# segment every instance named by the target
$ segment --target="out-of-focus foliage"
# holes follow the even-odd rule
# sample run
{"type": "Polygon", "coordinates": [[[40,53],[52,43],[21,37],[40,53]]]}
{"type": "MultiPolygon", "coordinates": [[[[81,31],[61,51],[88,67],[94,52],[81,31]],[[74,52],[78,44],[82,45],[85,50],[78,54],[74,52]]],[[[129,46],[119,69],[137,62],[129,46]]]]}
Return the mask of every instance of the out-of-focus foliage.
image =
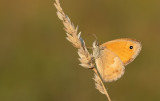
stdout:
{"type": "MultiPolygon", "coordinates": [[[[65,35],[61,21],[57,17],[55,8],[53,5],[54,0],[1,0],[0,3],[0,101],[98,101],[107,101],[106,97],[98,92],[94,87],[93,72],[89,70],[85,69],[78,65],[80,63],[77,59],[78,56],[75,49],[71,45],[65,38],[65,35]]],[[[79,25],[79,28],[82,32],[82,36],[88,46],[90,46],[94,40],[89,34],[96,34],[100,43],[119,38],[134,38],[142,42],[142,50],[140,54],[133,63],[129,64],[126,68],[124,76],[118,81],[110,83],[106,83],[106,86],[113,101],[160,101],[160,64],[159,60],[160,54],[160,0],[91,0],[60,0],[62,6],[64,10],[75,24],[79,25]]]]}

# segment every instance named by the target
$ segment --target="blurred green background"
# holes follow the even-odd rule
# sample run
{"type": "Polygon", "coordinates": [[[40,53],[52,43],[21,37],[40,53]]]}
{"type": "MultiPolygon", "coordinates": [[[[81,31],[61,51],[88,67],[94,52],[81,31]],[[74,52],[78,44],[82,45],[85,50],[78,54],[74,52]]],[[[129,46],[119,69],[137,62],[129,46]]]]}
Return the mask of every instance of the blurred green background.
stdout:
{"type": "MultiPolygon", "coordinates": [[[[57,17],[55,8],[53,5],[54,0],[1,0],[0,3],[0,101],[107,101],[106,97],[98,92],[95,88],[94,81],[92,80],[93,76],[93,72],[78,65],[79,64],[77,52],[65,38],[66,36],[61,22],[57,17]]],[[[94,39],[88,34],[96,34],[100,43],[119,38],[134,38],[141,41],[143,46],[141,53],[135,60],[135,61],[127,66],[123,77],[115,82],[105,84],[111,97],[112,101],[160,101],[160,0],[60,0],[62,6],[65,12],[71,19],[75,25],[79,25],[79,28],[82,33],[82,37],[90,47],[94,39]]]]}

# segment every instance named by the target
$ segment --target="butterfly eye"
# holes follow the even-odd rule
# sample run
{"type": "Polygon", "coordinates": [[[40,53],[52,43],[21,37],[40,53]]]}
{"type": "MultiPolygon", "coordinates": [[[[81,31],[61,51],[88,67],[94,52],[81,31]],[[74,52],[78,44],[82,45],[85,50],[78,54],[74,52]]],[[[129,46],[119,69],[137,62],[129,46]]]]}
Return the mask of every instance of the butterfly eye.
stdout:
{"type": "Polygon", "coordinates": [[[133,46],[130,46],[130,49],[133,49],[133,46]]]}

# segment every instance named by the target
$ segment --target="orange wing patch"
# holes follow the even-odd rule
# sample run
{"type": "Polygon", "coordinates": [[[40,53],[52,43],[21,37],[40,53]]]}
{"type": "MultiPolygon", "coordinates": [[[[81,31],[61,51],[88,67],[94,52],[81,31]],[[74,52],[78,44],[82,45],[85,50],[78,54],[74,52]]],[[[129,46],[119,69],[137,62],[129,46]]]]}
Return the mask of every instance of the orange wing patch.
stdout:
{"type": "Polygon", "coordinates": [[[132,39],[118,39],[116,40],[110,41],[103,44],[102,43],[102,47],[104,47],[110,50],[116,54],[118,57],[119,55],[119,57],[124,64],[125,65],[126,65],[134,60],[135,57],[137,56],[141,49],[141,45],[140,42],[132,39]]]}

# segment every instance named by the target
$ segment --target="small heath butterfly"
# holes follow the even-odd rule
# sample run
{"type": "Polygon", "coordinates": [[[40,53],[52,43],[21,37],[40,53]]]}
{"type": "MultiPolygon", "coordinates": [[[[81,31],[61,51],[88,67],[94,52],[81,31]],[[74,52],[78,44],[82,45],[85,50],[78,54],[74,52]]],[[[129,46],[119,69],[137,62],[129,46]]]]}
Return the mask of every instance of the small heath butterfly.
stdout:
{"type": "Polygon", "coordinates": [[[124,74],[125,66],[133,61],[139,53],[141,49],[141,43],[138,41],[134,39],[126,38],[121,38],[123,39],[118,39],[107,42],[99,46],[96,40],[93,44],[93,57],[95,58],[96,66],[97,64],[97,69],[100,74],[102,78],[105,82],[110,82],[118,79],[124,74]]]}

